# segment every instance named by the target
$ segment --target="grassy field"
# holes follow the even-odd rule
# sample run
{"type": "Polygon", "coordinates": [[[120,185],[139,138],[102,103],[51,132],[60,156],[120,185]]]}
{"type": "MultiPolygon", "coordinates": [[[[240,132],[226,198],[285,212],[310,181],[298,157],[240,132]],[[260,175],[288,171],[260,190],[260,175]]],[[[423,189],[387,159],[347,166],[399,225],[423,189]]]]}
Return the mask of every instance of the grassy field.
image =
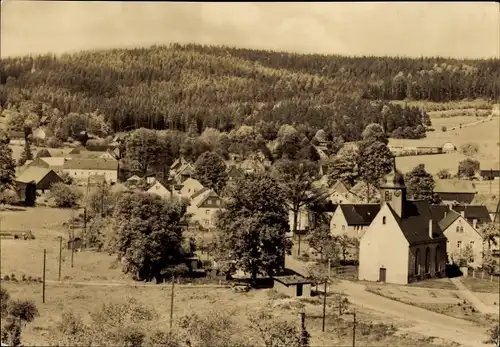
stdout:
{"type": "MultiPolygon", "coordinates": [[[[462,278],[461,279],[465,286],[469,288],[472,292],[493,293],[500,293],[500,277],[494,277],[492,282],[487,275],[487,279],[475,278],[470,277],[462,278]]],[[[497,302],[500,301],[497,296],[497,302]]]]}
{"type": "MultiPolygon", "coordinates": [[[[311,335],[311,346],[349,345],[352,340],[352,330],[349,326],[350,316],[343,316],[347,324],[340,326],[335,316],[337,309],[333,304],[334,300],[328,302],[327,308],[326,331],[321,333],[322,315],[322,300],[318,297],[307,299],[290,299],[275,296],[272,289],[253,290],[247,293],[234,293],[228,289],[203,289],[177,286],[175,291],[174,312],[174,321],[185,314],[192,313],[207,315],[215,310],[229,313],[237,328],[236,334],[251,338],[248,318],[251,313],[267,308],[271,308],[275,317],[281,320],[298,320],[297,313],[303,310],[306,314],[306,327],[311,335]]],[[[155,307],[160,316],[158,325],[167,326],[170,312],[170,286],[142,287],[88,287],[73,285],[53,285],[47,287],[45,305],[41,301],[41,285],[10,284],[2,284],[9,292],[13,298],[24,298],[34,300],[41,314],[26,329],[23,334],[23,342],[27,345],[40,345],[47,342],[48,328],[57,322],[64,310],[71,310],[85,317],[88,313],[99,309],[103,303],[118,302],[133,298],[150,307],[155,307]]],[[[387,316],[350,304],[350,309],[356,309],[358,322],[357,345],[381,346],[409,344],[422,347],[428,345],[428,338],[417,335],[393,336],[391,325],[402,328],[408,326],[387,316]]],[[[441,346],[447,346],[444,342],[441,346]]]]}
{"type": "Polygon", "coordinates": [[[419,281],[409,284],[408,283],[408,287],[424,288],[433,289],[458,290],[451,280],[447,278],[441,278],[439,279],[430,279],[423,281],[419,281]]]}
{"type": "MultiPolygon", "coordinates": [[[[496,117],[489,121],[472,126],[452,131],[443,132],[436,127],[436,131],[427,133],[427,138],[418,140],[402,139],[390,139],[390,145],[415,147],[420,146],[441,146],[447,142],[451,142],[459,149],[461,145],[468,143],[475,143],[479,145],[479,152],[475,159],[479,160],[482,168],[491,167],[495,167],[499,165],[499,154],[500,148],[498,144],[500,140],[500,135],[498,131],[500,124],[500,118],[496,117]]],[[[459,161],[467,158],[458,152],[447,154],[405,157],[397,157],[397,167],[404,172],[408,171],[419,164],[424,164],[427,171],[434,174],[443,169],[447,169],[452,173],[456,173],[459,161]]],[[[441,118],[444,123],[454,122],[454,118],[441,118]]],[[[458,124],[462,121],[460,116],[459,120],[458,124]]]]}
{"type": "Polygon", "coordinates": [[[1,225],[2,231],[15,230],[31,230],[36,240],[25,240],[1,239],[1,252],[0,273],[2,277],[14,273],[18,279],[23,275],[35,277],[41,277],[43,264],[43,249],[47,249],[46,262],[46,280],[58,280],[59,236],[63,237],[62,268],[62,278],[75,281],[93,280],[97,281],[108,280],[127,280],[127,277],[123,275],[114,257],[107,254],[89,251],[75,252],[74,257],[74,267],[71,269],[71,253],[66,247],[69,234],[69,228],[62,225],[71,218],[71,211],[47,207],[37,207],[33,208],[27,208],[20,211],[1,211],[1,225]]]}

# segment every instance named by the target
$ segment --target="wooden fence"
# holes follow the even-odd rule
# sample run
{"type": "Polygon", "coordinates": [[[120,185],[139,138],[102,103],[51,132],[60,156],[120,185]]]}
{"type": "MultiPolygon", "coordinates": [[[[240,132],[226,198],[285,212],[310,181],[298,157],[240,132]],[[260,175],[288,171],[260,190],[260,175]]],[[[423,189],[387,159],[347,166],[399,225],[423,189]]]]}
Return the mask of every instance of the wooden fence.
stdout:
{"type": "Polygon", "coordinates": [[[486,280],[491,281],[498,281],[500,280],[500,276],[498,275],[491,275],[486,272],[481,270],[469,269],[468,272],[468,276],[473,278],[486,280]]]}

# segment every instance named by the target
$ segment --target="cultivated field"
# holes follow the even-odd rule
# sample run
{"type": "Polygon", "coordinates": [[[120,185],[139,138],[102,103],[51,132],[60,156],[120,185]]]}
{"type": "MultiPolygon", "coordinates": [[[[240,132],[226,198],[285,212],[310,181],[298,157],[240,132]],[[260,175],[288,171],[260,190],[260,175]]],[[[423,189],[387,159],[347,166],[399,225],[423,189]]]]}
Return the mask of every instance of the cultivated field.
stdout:
{"type": "MultiPolygon", "coordinates": [[[[352,328],[345,326],[339,328],[339,323],[334,319],[337,311],[333,298],[328,300],[326,326],[325,334],[321,332],[322,316],[322,299],[318,297],[309,299],[290,299],[279,297],[272,289],[253,290],[247,293],[233,293],[230,289],[220,288],[190,288],[186,286],[177,286],[175,290],[174,313],[174,321],[184,314],[193,313],[208,315],[215,310],[229,313],[236,326],[238,335],[257,341],[250,334],[248,316],[253,313],[266,308],[272,308],[273,314],[283,320],[297,320],[299,310],[306,312],[306,327],[311,334],[311,346],[349,345],[352,340],[352,328]]],[[[23,342],[27,345],[40,345],[48,342],[47,329],[60,319],[60,315],[67,309],[85,316],[90,312],[99,309],[103,304],[115,301],[120,302],[133,298],[157,310],[161,317],[158,321],[159,326],[168,327],[171,287],[167,285],[152,287],[96,287],[72,285],[48,285],[46,293],[46,304],[41,303],[41,285],[13,284],[3,284],[13,298],[20,297],[35,300],[41,315],[23,331],[23,342]]],[[[404,329],[409,326],[385,315],[351,305],[351,309],[355,309],[357,313],[357,345],[381,346],[410,344],[414,346],[429,346],[429,339],[416,334],[405,333],[401,336],[392,336],[390,325],[404,329]],[[383,322],[382,326],[376,325],[383,322]]],[[[343,316],[347,323],[351,320],[350,316],[343,316]]],[[[451,346],[451,344],[441,343],[432,345],[451,346]]]]}
{"type": "MultiPolygon", "coordinates": [[[[427,138],[418,140],[402,139],[390,139],[389,145],[414,147],[421,146],[441,146],[448,142],[452,142],[459,150],[461,145],[468,143],[475,143],[479,145],[479,152],[475,159],[479,160],[482,168],[495,167],[499,165],[499,152],[500,148],[498,144],[500,140],[500,134],[498,130],[500,126],[500,118],[497,117],[479,124],[460,129],[450,130],[442,132],[437,126],[435,132],[427,132],[427,138]]],[[[452,174],[457,172],[458,163],[467,157],[457,152],[448,154],[430,155],[406,157],[397,157],[396,162],[398,167],[401,171],[406,172],[410,170],[418,164],[424,164],[427,171],[434,174],[443,169],[448,169],[452,174]]],[[[432,118],[433,124],[439,119],[444,123],[453,122],[454,118],[432,118]]],[[[454,123],[458,126],[462,120],[460,116],[458,123],[454,123]]]]}

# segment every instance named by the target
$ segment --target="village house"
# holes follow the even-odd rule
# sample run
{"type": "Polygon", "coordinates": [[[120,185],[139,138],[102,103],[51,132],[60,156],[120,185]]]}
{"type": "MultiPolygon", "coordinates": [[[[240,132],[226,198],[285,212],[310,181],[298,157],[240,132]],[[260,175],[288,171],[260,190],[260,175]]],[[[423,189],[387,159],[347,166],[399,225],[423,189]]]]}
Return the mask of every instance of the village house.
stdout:
{"type": "Polygon", "coordinates": [[[127,178],[126,182],[133,183],[133,184],[137,184],[141,179],[138,175],[135,174],[131,176],[132,177],[127,178]]]}
{"type": "Polygon", "coordinates": [[[96,159],[71,159],[64,162],[63,172],[67,172],[70,176],[79,181],[88,181],[89,178],[93,176],[103,176],[108,183],[116,183],[118,179],[118,161],[114,160],[96,159]]]}
{"type": "Polygon", "coordinates": [[[168,185],[163,183],[158,180],[156,180],[153,184],[147,191],[149,193],[158,195],[163,198],[166,199],[172,199],[173,197],[172,192],[168,189],[168,185]]]}
{"type": "Polygon", "coordinates": [[[58,174],[53,170],[46,168],[34,167],[30,167],[23,171],[16,179],[16,181],[22,183],[26,184],[30,183],[34,183],[36,187],[36,190],[42,193],[50,189],[53,184],[58,183],[63,181],[58,174]]]}
{"type": "Polygon", "coordinates": [[[215,227],[217,213],[221,210],[222,206],[222,199],[214,191],[207,188],[203,188],[194,194],[191,198],[190,207],[189,205],[186,212],[192,214],[191,221],[196,222],[204,228],[211,229],[215,227]]]}
{"type": "Polygon", "coordinates": [[[500,179],[500,169],[486,168],[480,170],[480,176],[482,180],[496,180],[500,179]]]}
{"type": "Polygon", "coordinates": [[[491,222],[492,220],[488,211],[487,207],[483,205],[455,205],[450,207],[456,212],[459,213],[472,225],[474,229],[478,229],[487,224],[491,222]]]}
{"type": "Polygon", "coordinates": [[[358,279],[363,280],[404,284],[426,278],[444,276],[445,272],[447,240],[439,226],[438,222],[433,215],[427,201],[410,201],[406,199],[406,189],[403,175],[395,170],[395,162],[393,170],[380,184],[381,206],[379,211],[360,239],[359,252],[359,268],[358,279]]]}
{"type": "Polygon", "coordinates": [[[260,161],[256,159],[246,159],[237,166],[244,172],[247,173],[264,172],[266,168],[264,164],[260,161]]]}
{"type": "Polygon", "coordinates": [[[182,198],[186,198],[188,199],[192,198],[193,194],[194,194],[203,189],[204,187],[199,181],[193,178],[190,177],[186,179],[182,185],[182,187],[179,191],[178,195],[182,198]]]}
{"type": "Polygon", "coordinates": [[[227,177],[229,182],[231,182],[243,177],[245,173],[244,172],[244,171],[239,168],[235,165],[229,165],[227,169],[227,177]]]}
{"type": "Polygon", "coordinates": [[[358,199],[355,194],[350,191],[341,180],[337,180],[334,184],[329,190],[329,194],[327,195],[326,199],[330,201],[334,204],[351,204],[355,203],[358,199]]]}
{"type": "Polygon", "coordinates": [[[27,161],[24,166],[27,168],[32,167],[38,167],[45,168],[53,170],[57,173],[62,173],[64,165],[66,158],[64,157],[39,157],[41,158],[36,158],[33,160],[27,161]]]}
{"type": "Polygon", "coordinates": [[[439,223],[440,227],[447,239],[447,258],[450,263],[466,246],[470,246],[473,254],[472,258],[468,260],[470,266],[474,267],[478,267],[482,265],[483,245],[483,240],[481,235],[476,228],[471,225],[464,217],[463,211],[459,213],[453,210],[449,210],[444,218],[439,223]]]}
{"type": "Polygon", "coordinates": [[[185,158],[181,156],[181,157],[176,159],[170,167],[170,169],[172,173],[172,175],[175,175],[181,167],[189,163],[185,158]]]}
{"type": "Polygon", "coordinates": [[[360,239],[379,211],[380,209],[380,204],[338,204],[330,222],[330,230],[332,235],[335,236],[346,235],[350,237],[360,239]]]}
{"type": "Polygon", "coordinates": [[[10,144],[17,145],[24,145],[25,143],[26,137],[24,132],[22,131],[13,131],[8,134],[10,140],[10,144]]]}
{"type": "Polygon", "coordinates": [[[191,177],[194,171],[194,167],[191,163],[187,163],[182,165],[181,166],[178,170],[174,171],[173,180],[179,184],[183,184],[187,179],[191,177]]]}
{"type": "Polygon", "coordinates": [[[451,203],[468,204],[472,203],[477,192],[472,182],[467,180],[449,179],[436,179],[434,191],[445,204],[451,203]]]}

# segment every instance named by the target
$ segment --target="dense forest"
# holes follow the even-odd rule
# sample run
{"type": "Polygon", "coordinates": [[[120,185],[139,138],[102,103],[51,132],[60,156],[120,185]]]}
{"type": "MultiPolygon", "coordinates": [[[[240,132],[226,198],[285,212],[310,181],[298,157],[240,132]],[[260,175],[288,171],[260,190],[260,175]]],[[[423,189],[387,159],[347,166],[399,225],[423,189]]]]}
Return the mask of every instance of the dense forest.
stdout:
{"type": "Polygon", "coordinates": [[[149,48],[90,51],[59,56],[50,55],[9,58],[0,61],[0,107],[21,112],[21,105],[29,101],[36,105],[38,115],[50,117],[52,125],[69,114],[101,114],[113,132],[143,127],[154,129],[166,129],[200,133],[208,127],[227,132],[240,126],[264,123],[300,125],[309,128],[309,134],[323,128],[329,138],[341,137],[346,141],[358,140],[365,126],[373,122],[382,124],[387,133],[395,137],[418,138],[425,136],[424,126],[430,126],[430,121],[426,113],[415,108],[389,104],[387,100],[423,100],[438,101],[459,100],[469,98],[498,99],[500,94],[500,60],[465,61],[439,58],[411,59],[407,58],[347,57],[329,55],[310,55],[209,46],[173,44],[169,46],[154,46],[149,48]]]}

